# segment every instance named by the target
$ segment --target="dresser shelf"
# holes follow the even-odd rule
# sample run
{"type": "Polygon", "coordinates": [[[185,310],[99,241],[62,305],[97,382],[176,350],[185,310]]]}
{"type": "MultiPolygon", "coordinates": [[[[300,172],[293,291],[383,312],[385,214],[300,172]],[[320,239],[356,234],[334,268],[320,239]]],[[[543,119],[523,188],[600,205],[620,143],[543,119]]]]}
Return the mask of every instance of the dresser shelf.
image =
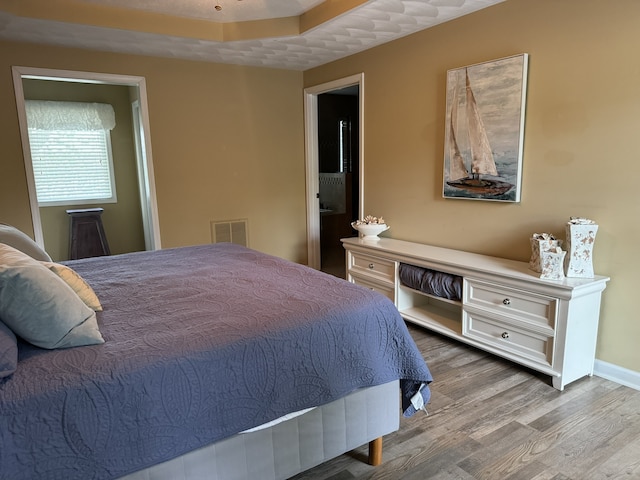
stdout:
{"type": "Polygon", "coordinates": [[[561,391],[568,383],[593,373],[601,297],[609,278],[604,276],[589,278],[566,278],[562,280],[541,279],[528,268],[528,263],[387,238],[371,240],[353,237],[341,240],[346,251],[347,280],[380,292],[392,300],[405,320],[440,333],[550,375],[554,387],[561,391]],[[398,273],[400,263],[422,267],[463,277],[463,294],[460,301],[446,299],[418,291],[401,284],[398,273]]]}

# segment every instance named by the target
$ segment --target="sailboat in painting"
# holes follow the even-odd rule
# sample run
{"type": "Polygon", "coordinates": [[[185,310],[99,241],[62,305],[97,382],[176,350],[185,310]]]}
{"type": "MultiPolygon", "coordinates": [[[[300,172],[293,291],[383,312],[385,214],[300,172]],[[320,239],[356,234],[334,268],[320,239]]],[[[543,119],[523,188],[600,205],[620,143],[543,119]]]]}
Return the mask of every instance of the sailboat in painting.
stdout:
{"type": "Polygon", "coordinates": [[[458,130],[458,106],[460,102],[458,82],[455,83],[452,97],[449,127],[449,172],[447,185],[454,188],[464,190],[469,193],[486,196],[496,196],[504,194],[515,186],[511,183],[498,179],[500,176],[496,166],[492,150],[469,79],[468,72],[465,68],[465,111],[466,122],[462,129],[458,130]],[[458,132],[466,133],[468,137],[470,157],[469,168],[460,150],[457,137],[458,132]]]}

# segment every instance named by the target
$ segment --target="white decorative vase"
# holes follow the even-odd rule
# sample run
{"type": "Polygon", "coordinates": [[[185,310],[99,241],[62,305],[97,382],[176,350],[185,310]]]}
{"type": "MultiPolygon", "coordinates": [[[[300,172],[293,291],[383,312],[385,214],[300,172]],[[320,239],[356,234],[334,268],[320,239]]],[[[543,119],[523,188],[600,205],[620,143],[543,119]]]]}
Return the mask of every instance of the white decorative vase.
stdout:
{"type": "Polygon", "coordinates": [[[559,246],[553,249],[540,252],[540,266],[541,264],[540,278],[544,279],[559,280],[563,279],[565,277],[564,272],[564,260],[566,253],[559,246]]]}
{"type": "Polygon", "coordinates": [[[562,245],[562,241],[554,238],[549,234],[534,234],[530,239],[531,248],[532,254],[529,263],[529,268],[535,272],[540,273],[542,272],[541,257],[541,252],[551,250],[562,245]]]}
{"type": "Polygon", "coordinates": [[[577,224],[569,222],[566,226],[566,242],[567,254],[565,258],[566,277],[572,277],[593,278],[594,274],[592,258],[593,247],[596,235],[598,229],[598,225],[593,223],[589,224],[577,224]]]}

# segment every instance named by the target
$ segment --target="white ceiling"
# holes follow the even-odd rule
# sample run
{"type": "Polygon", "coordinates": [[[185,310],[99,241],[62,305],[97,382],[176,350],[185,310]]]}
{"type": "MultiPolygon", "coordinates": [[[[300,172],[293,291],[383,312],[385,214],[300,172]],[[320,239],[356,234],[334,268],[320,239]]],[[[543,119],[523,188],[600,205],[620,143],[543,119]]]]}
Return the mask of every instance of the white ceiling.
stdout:
{"type": "Polygon", "coordinates": [[[82,0],[87,4],[98,4],[166,14],[179,17],[203,19],[219,22],[234,22],[298,16],[326,0],[184,0],[180,1],[172,0],[82,0]],[[218,12],[215,8],[216,4],[222,8],[218,12]]]}
{"type": "MultiPolygon", "coordinates": [[[[505,0],[372,0],[297,36],[221,42],[204,39],[181,37],[25,17],[4,11],[0,1],[0,39],[32,43],[39,43],[104,51],[286,69],[303,71],[356,53],[496,4],[505,0]]],[[[85,4],[102,4],[113,7],[159,13],[177,17],[202,19],[223,23],[297,16],[325,0],[80,0],[85,4]],[[214,10],[216,3],[223,8],[219,11],[214,10]]]]}

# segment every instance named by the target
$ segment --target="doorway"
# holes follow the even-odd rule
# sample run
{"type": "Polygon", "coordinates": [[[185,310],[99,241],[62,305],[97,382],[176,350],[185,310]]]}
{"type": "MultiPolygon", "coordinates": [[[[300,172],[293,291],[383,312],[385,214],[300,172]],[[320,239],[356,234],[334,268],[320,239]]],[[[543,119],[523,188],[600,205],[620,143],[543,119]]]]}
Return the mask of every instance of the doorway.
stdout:
{"type": "Polygon", "coordinates": [[[358,154],[359,118],[358,114],[359,102],[359,85],[355,85],[318,94],[318,142],[320,225],[320,245],[321,261],[320,270],[345,279],[345,255],[340,238],[358,235],[350,224],[358,217],[359,195],[359,169],[358,154]]]}
{"type": "Polygon", "coordinates": [[[356,235],[350,225],[353,220],[362,216],[363,206],[363,112],[364,74],[360,74],[305,89],[305,125],[306,147],[307,198],[308,266],[344,278],[344,252],[339,238],[356,235]]]}
{"type": "Polygon", "coordinates": [[[134,130],[133,134],[136,140],[136,150],[138,182],[140,186],[139,194],[146,250],[161,249],[150,141],[148,111],[145,79],[141,77],[85,72],[81,72],[24,67],[12,67],[14,88],[21,135],[34,236],[37,243],[44,248],[44,237],[41,214],[37,199],[25,107],[24,81],[35,80],[43,80],[76,84],[89,84],[123,86],[128,88],[130,92],[134,130]]]}

